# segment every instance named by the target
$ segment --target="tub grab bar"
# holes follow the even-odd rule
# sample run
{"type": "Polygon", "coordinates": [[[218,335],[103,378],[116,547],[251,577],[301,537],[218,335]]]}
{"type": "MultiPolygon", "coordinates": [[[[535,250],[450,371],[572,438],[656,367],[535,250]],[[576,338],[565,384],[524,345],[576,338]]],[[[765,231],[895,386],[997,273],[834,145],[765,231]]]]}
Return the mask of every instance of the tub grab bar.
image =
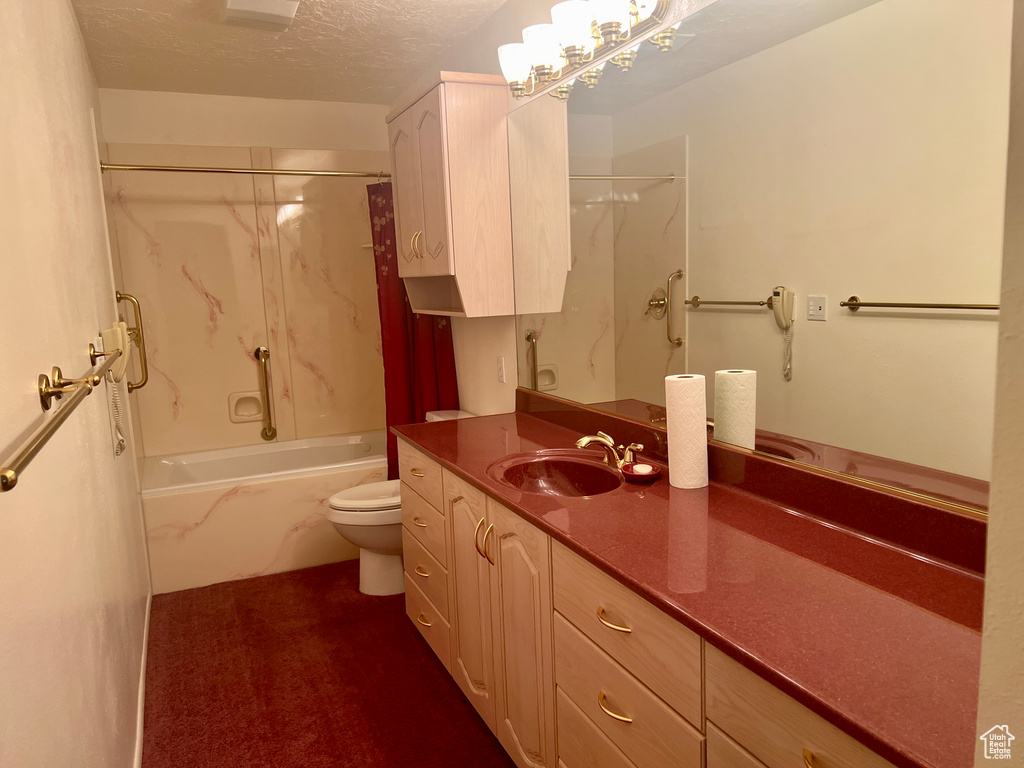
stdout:
{"type": "Polygon", "coordinates": [[[269,367],[270,351],[266,346],[261,346],[256,349],[254,356],[260,365],[260,385],[263,409],[263,428],[260,434],[263,439],[269,441],[274,440],[277,434],[270,402],[270,388],[269,367]]]}
{"type": "Polygon", "coordinates": [[[672,287],[675,280],[682,278],[684,274],[682,270],[677,270],[668,276],[667,282],[666,293],[667,318],[666,327],[668,342],[672,345],[678,347],[683,344],[683,338],[673,336],[672,309],[672,287]]]}
{"type": "Polygon", "coordinates": [[[130,294],[122,292],[116,292],[116,302],[126,301],[132,304],[136,326],[128,328],[129,336],[138,346],[140,357],[141,379],[137,382],[128,382],[128,392],[130,393],[145,386],[148,381],[148,360],[146,351],[144,331],[141,307],[137,298],[130,294]]]}
{"type": "Polygon", "coordinates": [[[530,350],[528,353],[532,352],[532,361],[531,365],[532,379],[532,389],[538,392],[538,379],[537,336],[537,332],[531,329],[526,331],[525,338],[526,342],[530,345],[530,350]]]}
{"type": "Polygon", "coordinates": [[[39,391],[43,409],[48,410],[52,399],[62,399],[64,395],[69,395],[67,401],[37,428],[32,433],[23,443],[0,464],[0,492],[5,492],[13,489],[27,466],[70,415],[100,382],[114,363],[122,354],[120,350],[113,350],[97,370],[78,379],[68,380],[63,378],[56,367],[53,371],[53,381],[43,373],[39,377],[39,391]]]}

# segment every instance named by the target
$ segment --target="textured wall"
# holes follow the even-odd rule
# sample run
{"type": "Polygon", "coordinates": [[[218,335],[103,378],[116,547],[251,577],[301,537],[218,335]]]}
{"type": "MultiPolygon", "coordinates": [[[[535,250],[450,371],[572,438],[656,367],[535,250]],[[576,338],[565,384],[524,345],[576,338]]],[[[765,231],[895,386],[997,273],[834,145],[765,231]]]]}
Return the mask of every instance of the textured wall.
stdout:
{"type": "MultiPolygon", "coordinates": [[[[107,389],[103,385],[82,404],[33,462],[16,488],[0,500],[0,765],[42,767],[131,766],[135,756],[139,687],[149,583],[140,505],[131,451],[114,460],[106,405],[107,389]]],[[[87,344],[116,319],[96,145],[90,111],[97,103],[96,89],[72,10],[65,1],[18,0],[4,5],[7,16],[0,30],[0,87],[6,111],[0,125],[0,228],[4,233],[0,290],[0,418],[2,454],[42,418],[35,389],[37,375],[56,364],[73,376],[88,370],[87,344]]]]}

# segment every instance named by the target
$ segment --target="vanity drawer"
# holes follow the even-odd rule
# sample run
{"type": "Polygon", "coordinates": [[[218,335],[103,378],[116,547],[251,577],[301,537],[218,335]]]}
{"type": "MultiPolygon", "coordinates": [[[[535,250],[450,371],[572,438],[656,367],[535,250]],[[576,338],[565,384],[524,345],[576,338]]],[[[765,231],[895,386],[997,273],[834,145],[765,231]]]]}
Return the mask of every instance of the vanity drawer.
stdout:
{"type": "Polygon", "coordinates": [[[402,484],[402,524],[431,555],[447,568],[445,520],[441,513],[406,485],[402,484]]]}
{"type": "Polygon", "coordinates": [[[411,578],[407,572],[405,576],[406,600],[406,614],[450,673],[450,626],[411,578]]]}
{"type": "Polygon", "coordinates": [[[397,446],[400,479],[422,496],[425,500],[443,513],[442,506],[442,470],[438,463],[399,438],[397,446]]]}
{"type": "Polygon", "coordinates": [[[705,652],[707,694],[707,717],[732,738],[770,768],[788,768],[805,764],[803,750],[809,750],[812,756],[808,760],[817,768],[893,768],[891,763],[782,692],[765,680],[710,645],[706,645],[705,652]]]}
{"type": "Polygon", "coordinates": [[[405,571],[412,581],[417,584],[439,613],[447,620],[449,617],[447,571],[416,539],[407,529],[403,527],[403,556],[405,571]]]}
{"type": "Polygon", "coordinates": [[[766,768],[763,764],[730,738],[710,721],[706,721],[706,768],[766,768]]]}
{"type": "Polygon", "coordinates": [[[560,544],[552,543],[554,608],[694,725],[702,726],[701,691],[701,643],[699,637],[632,591],[560,544]],[[619,629],[607,625],[615,624],[619,629]]]}
{"type": "Polygon", "coordinates": [[[557,710],[557,726],[559,763],[567,768],[636,768],[633,764],[595,724],[583,713],[561,689],[556,688],[557,710]]]}
{"type": "Polygon", "coordinates": [[[640,766],[672,766],[676,768],[702,768],[703,736],[636,679],[556,612],[554,616],[555,658],[555,675],[557,685],[582,711],[632,761],[640,766]],[[622,717],[631,718],[630,722],[622,721],[622,717]]]}

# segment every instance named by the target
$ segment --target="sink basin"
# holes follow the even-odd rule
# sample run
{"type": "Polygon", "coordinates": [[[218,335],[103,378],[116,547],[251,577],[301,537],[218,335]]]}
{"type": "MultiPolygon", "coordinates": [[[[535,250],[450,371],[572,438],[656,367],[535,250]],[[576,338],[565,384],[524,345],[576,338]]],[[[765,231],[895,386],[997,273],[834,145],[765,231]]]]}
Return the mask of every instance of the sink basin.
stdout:
{"type": "Polygon", "coordinates": [[[598,495],[615,490],[623,483],[622,475],[614,468],[605,463],[599,453],[586,451],[553,449],[507,456],[489,467],[488,474],[509,487],[531,494],[566,497],[578,497],[598,495]]]}

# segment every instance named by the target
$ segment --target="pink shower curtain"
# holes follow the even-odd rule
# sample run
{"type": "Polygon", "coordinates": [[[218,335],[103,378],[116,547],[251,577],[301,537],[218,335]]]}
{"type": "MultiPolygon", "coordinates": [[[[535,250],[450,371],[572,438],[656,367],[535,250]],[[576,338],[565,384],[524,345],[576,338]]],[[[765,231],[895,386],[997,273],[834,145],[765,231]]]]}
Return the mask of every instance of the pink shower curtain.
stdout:
{"type": "MultiPolygon", "coordinates": [[[[411,309],[403,281],[399,276],[391,183],[375,183],[367,187],[372,233],[382,337],[387,427],[424,421],[426,411],[459,409],[459,402],[454,352],[449,318],[415,314],[411,309]]],[[[398,478],[397,439],[389,432],[387,442],[389,479],[398,478]]]]}

